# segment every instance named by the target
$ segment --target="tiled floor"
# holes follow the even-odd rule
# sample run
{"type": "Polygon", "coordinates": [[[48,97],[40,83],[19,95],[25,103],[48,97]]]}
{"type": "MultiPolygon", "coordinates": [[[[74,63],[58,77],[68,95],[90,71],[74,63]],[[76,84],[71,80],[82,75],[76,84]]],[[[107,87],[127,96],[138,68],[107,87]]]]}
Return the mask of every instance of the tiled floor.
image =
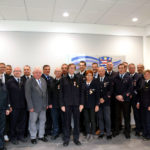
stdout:
{"type": "Polygon", "coordinates": [[[87,141],[84,136],[81,135],[80,138],[81,143],[82,141],[82,145],[80,146],[76,146],[71,139],[69,146],[67,147],[63,147],[61,138],[56,139],[58,140],[52,141],[48,136],[49,142],[45,143],[38,141],[38,144],[34,145],[31,144],[29,139],[27,143],[20,143],[19,145],[15,146],[10,143],[7,143],[6,145],[8,150],[49,150],[47,149],[54,150],[62,149],[69,150],[150,150],[150,141],[145,141],[141,138],[143,137],[136,137],[135,138],[134,133],[131,134],[131,139],[126,139],[123,134],[121,134],[113,139],[108,141],[105,137],[102,139],[98,139],[96,136],[95,139],[91,141],[87,141]]]}

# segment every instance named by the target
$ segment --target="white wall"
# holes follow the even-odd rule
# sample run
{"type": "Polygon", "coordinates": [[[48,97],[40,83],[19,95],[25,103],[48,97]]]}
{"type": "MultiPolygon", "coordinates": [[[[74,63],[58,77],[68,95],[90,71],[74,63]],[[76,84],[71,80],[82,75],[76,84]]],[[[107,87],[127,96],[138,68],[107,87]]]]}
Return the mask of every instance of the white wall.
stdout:
{"type": "Polygon", "coordinates": [[[12,64],[14,68],[14,66],[20,66],[22,67],[27,64],[33,67],[37,66],[41,66],[45,64],[49,64],[52,68],[52,72],[55,67],[59,66],[63,63],[67,62],[68,55],[74,54],[78,55],[83,54],[96,56],[94,55],[100,56],[104,55],[113,56],[125,56],[126,61],[130,63],[132,62],[136,64],[143,63],[143,38],[139,36],[139,37],[120,36],[106,35],[82,34],[69,34],[59,33],[25,32],[0,32],[0,62],[4,62],[7,64],[12,64]]]}

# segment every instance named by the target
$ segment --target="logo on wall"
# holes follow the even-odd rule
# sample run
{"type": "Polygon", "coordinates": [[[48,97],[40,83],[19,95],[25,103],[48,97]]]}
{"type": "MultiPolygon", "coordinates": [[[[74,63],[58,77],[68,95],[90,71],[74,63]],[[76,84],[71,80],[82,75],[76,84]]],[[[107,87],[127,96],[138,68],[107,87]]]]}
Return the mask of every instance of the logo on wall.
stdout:
{"type": "Polygon", "coordinates": [[[106,66],[107,62],[112,62],[114,66],[114,69],[118,67],[117,66],[124,60],[124,58],[116,57],[115,58],[107,56],[98,57],[98,58],[90,56],[75,56],[77,57],[72,57],[71,59],[71,63],[74,63],[77,67],[77,69],[79,69],[79,65],[78,67],[80,61],[85,61],[87,65],[87,69],[88,68],[90,69],[92,65],[92,63],[97,63],[99,67],[100,66],[101,66],[105,68],[106,70],[106,66]]]}

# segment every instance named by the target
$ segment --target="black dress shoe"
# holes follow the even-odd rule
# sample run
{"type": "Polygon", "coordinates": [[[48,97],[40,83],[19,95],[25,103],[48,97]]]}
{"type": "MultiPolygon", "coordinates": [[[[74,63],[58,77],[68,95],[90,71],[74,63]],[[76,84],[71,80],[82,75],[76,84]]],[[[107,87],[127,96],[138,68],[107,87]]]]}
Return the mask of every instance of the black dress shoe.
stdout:
{"type": "Polygon", "coordinates": [[[140,132],[136,132],[135,135],[136,136],[140,136],[140,132]]]}
{"type": "Polygon", "coordinates": [[[81,142],[78,140],[74,140],[74,143],[79,146],[81,145],[81,142]]]}
{"type": "Polygon", "coordinates": [[[104,137],[104,134],[100,134],[98,137],[99,139],[104,137]]]}
{"type": "Polygon", "coordinates": [[[27,139],[23,138],[19,138],[18,140],[24,143],[27,142],[27,139]]]}
{"type": "Polygon", "coordinates": [[[45,137],[41,138],[38,139],[44,142],[48,142],[48,139],[45,137]]]}
{"type": "Polygon", "coordinates": [[[51,139],[51,140],[55,140],[60,136],[58,135],[54,135],[56,136],[52,136],[51,139]]]}
{"type": "Polygon", "coordinates": [[[65,145],[65,147],[69,145],[69,141],[65,141],[63,144],[64,147],[65,145]]]}
{"type": "Polygon", "coordinates": [[[18,145],[19,144],[18,140],[14,139],[15,140],[11,140],[11,143],[15,145],[18,145]]]}
{"type": "Polygon", "coordinates": [[[0,148],[0,150],[7,150],[6,147],[2,147],[4,148],[0,148]]]}
{"type": "Polygon", "coordinates": [[[130,134],[128,133],[125,134],[126,139],[130,139],[130,134]]]}
{"type": "Polygon", "coordinates": [[[31,139],[31,143],[33,144],[37,144],[37,140],[35,139],[31,139]]]}
{"type": "Polygon", "coordinates": [[[112,139],[112,135],[110,135],[108,136],[107,137],[108,140],[112,139]]]}

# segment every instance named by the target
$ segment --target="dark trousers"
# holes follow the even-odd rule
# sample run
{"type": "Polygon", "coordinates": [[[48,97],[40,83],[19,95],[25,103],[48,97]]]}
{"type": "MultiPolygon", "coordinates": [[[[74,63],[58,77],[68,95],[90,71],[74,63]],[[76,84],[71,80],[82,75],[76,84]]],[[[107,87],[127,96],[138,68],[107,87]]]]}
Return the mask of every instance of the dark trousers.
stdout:
{"type": "Polygon", "coordinates": [[[9,137],[10,133],[10,115],[9,115],[7,116],[6,117],[6,123],[5,128],[4,135],[8,135],[9,137]]]}
{"type": "Polygon", "coordinates": [[[110,106],[108,106],[100,105],[99,114],[99,122],[100,134],[103,135],[104,133],[104,129],[106,129],[106,133],[108,137],[109,136],[112,134],[111,131],[111,125],[110,110],[110,106]]]}
{"type": "Polygon", "coordinates": [[[3,148],[4,146],[4,132],[5,126],[6,118],[5,114],[6,116],[6,111],[1,109],[0,110],[0,148],[3,148]]]}
{"type": "Polygon", "coordinates": [[[80,131],[84,133],[85,133],[85,128],[84,119],[84,115],[83,110],[80,114],[80,131]]]}
{"type": "Polygon", "coordinates": [[[52,127],[52,120],[51,113],[51,109],[47,109],[46,114],[46,123],[45,127],[46,125],[45,130],[45,134],[47,135],[51,135],[52,127]]]}
{"type": "Polygon", "coordinates": [[[24,138],[25,131],[26,121],[26,110],[24,109],[13,109],[13,110],[10,115],[10,134],[11,140],[20,139],[20,138],[24,138]]]}
{"type": "Polygon", "coordinates": [[[79,121],[80,117],[79,106],[66,106],[66,110],[64,114],[65,120],[65,128],[64,137],[64,141],[68,141],[70,140],[71,130],[70,131],[71,123],[71,119],[73,115],[74,125],[73,136],[74,140],[78,140],[79,138],[79,121]]]}
{"type": "Polygon", "coordinates": [[[25,129],[25,136],[26,138],[29,134],[29,111],[26,111],[26,116],[25,129]]]}
{"type": "Polygon", "coordinates": [[[52,124],[53,128],[52,126],[52,135],[55,136],[59,135],[60,129],[60,119],[61,121],[60,113],[60,109],[58,108],[52,108],[51,110],[52,124]]]}
{"type": "Polygon", "coordinates": [[[136,132],[139,132],[137,133],[141,132],[142,128],[142,124],[141,115],[141,109],[137,109],[136,106],[137,102],[136,104],[136,99],[132,98],[134,99],[131,99],[131,105],[133,109],[134,118],[136,127],[136,132]]]}
{"type": "Polygon", "coordinates": [[[142,116],[142,120],[143,134],[144,137],[150,138],[150,111],[147,110],[149,109],[145,107],[141,107],[142,116]]]}
{"type": "Polygon", "coordinates": [[[120,121],[121,117],[120,119],[120,115],[123,111],[124,122],[125,126],[125,134],[128,133],[130,133],[130,102],[128,101],[121,102],[117,100],[116,101],[116,106],[115,117],[116,115],[115,123],[116,121],[115,127],[115,131],[119,133],[120,125],[121,119],[120,121]]]}
{"type": "Polygon", "coordinates": [[[84,108],[83,112],[84,116],[84,122],[85,126],[86,134],[93,134],[94,136],[96,128],[95,113],[95,109],[93,108],[84,108]]]}

